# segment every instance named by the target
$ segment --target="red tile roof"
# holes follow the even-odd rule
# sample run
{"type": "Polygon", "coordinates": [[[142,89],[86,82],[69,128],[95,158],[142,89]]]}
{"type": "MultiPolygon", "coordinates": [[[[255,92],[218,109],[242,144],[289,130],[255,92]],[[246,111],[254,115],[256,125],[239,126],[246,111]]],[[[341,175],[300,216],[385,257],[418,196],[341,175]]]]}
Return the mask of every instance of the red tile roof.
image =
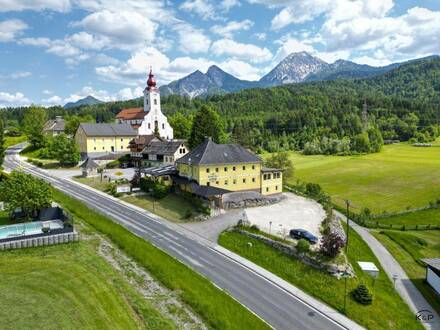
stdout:
{"type": "Polygon", "coordinates": [[[138,107],[140,108],[130,108],[122,109],[116,116],[117,119],[128,120],[139,119],[143,119],[146,114],[144,111],[143,107],[138,107]]]}

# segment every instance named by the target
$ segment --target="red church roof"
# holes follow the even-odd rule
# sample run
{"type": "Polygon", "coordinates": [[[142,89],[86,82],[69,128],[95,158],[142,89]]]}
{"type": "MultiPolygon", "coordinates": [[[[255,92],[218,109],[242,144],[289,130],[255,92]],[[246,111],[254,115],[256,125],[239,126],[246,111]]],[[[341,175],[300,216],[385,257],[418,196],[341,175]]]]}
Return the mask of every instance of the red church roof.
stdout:
{"type": "Polygon", "coordinates": [[[143,107],[138,107],[140,108],[129,108],[123,109],[116,115],[116,119],[127,120],[143,119],[144,117],[147,113],[145,112],[143,107]]]}

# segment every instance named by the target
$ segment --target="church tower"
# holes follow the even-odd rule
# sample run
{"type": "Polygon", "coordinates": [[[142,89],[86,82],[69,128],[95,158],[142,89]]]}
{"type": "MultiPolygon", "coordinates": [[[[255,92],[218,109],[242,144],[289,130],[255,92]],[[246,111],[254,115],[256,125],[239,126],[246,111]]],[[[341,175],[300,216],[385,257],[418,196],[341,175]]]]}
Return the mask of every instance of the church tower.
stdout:
{"type": "Polygon", "coordinates": [[[160,90],[156,86],[156,81],[153,73],[151,67],[148,76],[147,85],[143,92],[144,96],[144,104],[143,111],[145,115],[141,125],[138,129],[139,135],[147,135],[156,134],[163,138],[168,140],[173,138],[173,129],[169,124],[166,116],[162,113],[161,109],[160,96],[160,90]]]}

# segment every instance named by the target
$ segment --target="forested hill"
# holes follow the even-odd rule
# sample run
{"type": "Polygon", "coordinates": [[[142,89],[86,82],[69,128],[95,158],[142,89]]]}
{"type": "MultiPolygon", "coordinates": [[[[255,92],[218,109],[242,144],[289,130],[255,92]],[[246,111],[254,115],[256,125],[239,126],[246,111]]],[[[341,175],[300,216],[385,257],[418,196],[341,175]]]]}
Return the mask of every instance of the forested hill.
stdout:
{"type": "MultiPolygon", "coordinates": [[[[169,117],[178,138],[186,138],[192,118],[192,114],[203,105],[209,105],[216,109],[224,120],[231,140],[261,150],[273,151],[287,149],[302,149],[310,146],[311,153],[345,153],[349,150],[360,150],[355,142],[369,134],[368,139],[402,140],[429,141],[439,134],[438,126],[440,114],[440,57],[435,57],[405,64],[385,74],[371,78],[313,82],[287,85],[262,89],[251,89],[225,95],[214,95],[207,98],[196,98],[192,100],[175,95],[162,98],[162,108],[169,117]],[[367,115],[362,117],[363,103],[367,103],[367,115]]],[[[87,106],[66,110],[59,107],[54,107],[47,110],[49,118],[58,115],[90,115],[98,121],[112,121],[116,112],[125,107],[141,106],[142,99],[87,106]]],[[[1,111],[0,113],[4,119],[21,122],[24,108],[1,111]]]]}

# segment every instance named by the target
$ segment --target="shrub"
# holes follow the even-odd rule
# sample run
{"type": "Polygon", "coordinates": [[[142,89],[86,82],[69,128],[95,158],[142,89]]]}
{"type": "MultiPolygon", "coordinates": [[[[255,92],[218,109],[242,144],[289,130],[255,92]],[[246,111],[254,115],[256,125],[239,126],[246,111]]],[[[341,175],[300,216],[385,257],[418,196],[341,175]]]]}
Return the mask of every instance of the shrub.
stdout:
{"type": "Polygon", "coordinates": [[[315,197],[321,194],[322,190],[321,186],[319,184],[313,183],[307,183],[306,186],[306,194],[310,196],[315,197]]]}
{"type": "Polygon", "coordinates": [[[310,248],[310,244],[307,240],[303,239],[300,239],[298,242],[296,247],[298,252],[303,253],[304,253],[308,252],[310,248]]]}
{"type": "Polygon", "coordinates": [[[150,192],[150,190],[152,190],[154,186],[154,181],[148,178],[140,178],[139,183],[141,190],[145,192],[150,192]]]}
{"type": "Polygon", "coordinates": [[[185,219],[190,219],[193,215],[192,211],[189,209],[187,209],[184,216],[185,219]]]}
{"type": "Polygon", "coordinates": [[[153,197],[157,199],[161,199],[165,197],[169,192],[170,191],[169,187],[159,183],[155,183],[153,187],[153,191],[152,193],[153,197]]]}
{"type": "Polygon", "coordinates": [[[371,304],[373,299],[372,295],[364,284],[359,284],[351,293],[351,294],[355,301],[356,301],[361,304],[365,305],[369,305],[371,304]]]}
{"type": "Polygon", "coordinates": [[[334,233],[328,233],[330,234],[324,236],[321,243],[320,247],[320,251],[324,254],[328,256],[333,258],[337,256],[344,245],[344,241],[343,240],[338,234],[334,233]]]}
{"type": "Polygon", "coordinates": [[[259,231],[260,231],[259,227],[257,225],[253,224],[254,225],[251,225],[250,229],[251,229],[258,232],[259,231]]]}

